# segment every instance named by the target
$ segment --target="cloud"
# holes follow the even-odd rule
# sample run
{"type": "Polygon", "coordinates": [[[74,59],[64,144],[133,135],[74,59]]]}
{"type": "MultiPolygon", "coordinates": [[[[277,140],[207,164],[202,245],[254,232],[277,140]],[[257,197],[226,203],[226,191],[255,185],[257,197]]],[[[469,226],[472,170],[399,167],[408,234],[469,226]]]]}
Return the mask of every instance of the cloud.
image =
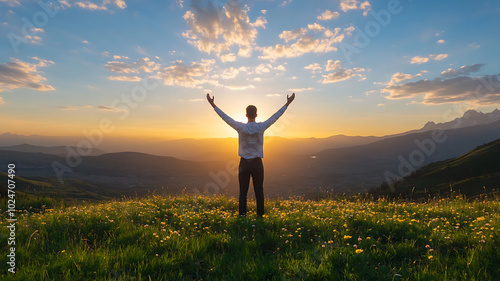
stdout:
{"type": "Polygon", "coordinates": [[[322,68],[320,64],[318,63],[312,63],[314,64],[310,64],[304,67],[304,68],[312,71],[313,72],[321,72],[322,68]]]}
{"type": "Polygon", "coordinates": [[[307,91],[314,90],[314,88],[310,87],[306,88],[296,88],[288,89],[289,92],[302,92],[307,91]]]}
{"type": "Polygon", "coordinates": [[[358,67],[351,69],[343,68],[340,63],[340,61],[337,61],[329,60],[326,65],[327,69],[333,70],[335,71],[326,75],[321,75],[325,78],[321,81],[324,84],[330,83],[334,83],[350,79],[354,77],[360,77],[361,81],[365,79],[364,75],[360,74],[360,72],[364,72],[366,70],[363,68],[356,68],[358,67]]]}
{"type": "Polygon", "coordinates": [[[47,79],[40,74],[39,68],[54,64],[54,62],[33,57],[32,59],[36,61],[36,63],[25,62],[18,59],[12,58],[10,62],[4,63],[0,63],[0,92],[20,88],[27,88],[42,91],[51,91],[56,89],[54,87],[45,83],[47,79]]]}
{"type": "Polygon", "coordinates": [[[339,17],[339,13],[337,11],[333,12],[329,11],[331,10],[326,10],[326,11],[321,14],[321,15],[316,18],[319,20],[323,20],[325,21],[333,19],[337,19],[339,17]]]}
{"type": "Polygon", "coordinates": [[[437,78],[433,80],[420,80],[416,82],[411,82],[398,85],[390,85],[381,91],[389,94],[386,99],[399,99],[423,97],[423,104],[438,104],[464,102],[473,103],[479,105],[487,105],[500,104],[500,86],[499,75],[488,75],[480,77],[474,77],[462,76],[446,79],[437,78]]]}
{"type": "Polygon", "coordinates": [[[165,85],[177,85],[185,87],[197,87],[202,84],[211,84],[219,86],[220,84],[216,81],[212,80],[208,80],[206,77],[211,70],[212,66],[215,62],[214,60],[203,60],[200,62],[194,62],[187,66],[184,62],[179,60],[172,65],[161,69],[158,72],[154,77],[162,80],[165,85]]]}
{"type": "Polygon", "coordinates": [[[442,39],[441,39],[437,41],[437,44],[444,44],[446,41],[442,39]]]}
{"type": "Polygon", "coordinates": [[[0,97],[0,104],[5,104],[5,100],[4,102],[3,97],[0,97]]]}
{"type": "Polygon", "coordinates": [[[369,1],[365,1],[361,3],[357,0],[341,0],[340,3],[340,9],[344,12],[346,12],[350,10],[354,10],[359,9],[363,10],[363,15],[366,16],[371,8],[371,3],[370,5],[369,1]]]}
{"type": "Polygon", "coordinates": [[[73,111],[89,109],[95,109],[103,111],[116,112],[123,112],[126,110],[120,109],[119,109],[107,106],[94,106],[90,105],[78,106],[67,106],[63,105],[65,106],[59,106],[57,107],[63,110],[72,111],[73,111]]]}
{"type": "Polygon", "coordinates": [[[137,76],[109,76],[108,79],[114,81],[125,81],[134,82],[138,82],[142,80],[143,79],[137,76]]]}
{"type": "Polygon", "coordinates": [[[343,68],[327,75],[323,75],[324,79],[321,81],[323,84],[340,82],[341,81],[347,80],[356,76],[360,77],[364,80],[364,76],[358,73],[359,72],[364,71],[364,69],[347,69],[343,68]]]}
{"type": "MultiPolygon", "coordinates": [[[[74,6],[84,9],[86,9],[94,11],[103,11],[108,10],[108,6],[111,4],[115,4],[118,8],[123,9],[127,8],[126,2],[123,0],[103,0],[101,5],[99,5],[95,3],[89,1],[77,2],[74,3],[74,6]]],[[[64,5],[69,7],[71,5],[65,1],[64,0],[64,5]]]]}
{"type": "MultiPolygon", "coordinates": [[[[161,66],[159,63],[152,61],[147,57],[136,60],[138,61],[132,62],[134,63],[129,63],[121,61],[110,61],[106,63],[105,68],[113,72],[129,74],[137,74],[141,71],[148,73],[158,70],[161,66]]],[[[121,57],[120,59],[127,58],[129,57],[121,57]]]]}
{"type": "Polygon", "coordinates": [[[480,48],[480,45],[476,43],[470,43],[468,46],[469,48],[476,49],[480,48]]]}
{"type": "Polygon", "coordinates": [[[339,60],[335,61],[331,60],[328,60],[326,66],[326,71],[332,71],[337,70],[341,68],[341,65],[339,60]]]}
{"type": "Polygon", "coordinates": [[[442,72],[441,75],[444,77],[454,77],[462,75],[468,75],[471,73],[479,71],[482,66],[484,66],[484,64],[473,64],[475,65],[471,65],[467,66],[465,65],[460,68],[455,70],[455,69],[450,68],[447,70],[442,72]]]}
{"type": "Polygon", "coordinates": [[[237,1],[229,1],[222,7],[216,7],[213,1],[207,1],[206,7],[202,6],[202,1],[198,0],[193,0],[189,10],[185,13],[183,17],[190,29],[182,33],[189,43],[195,46],[198,50],[209,54],[213,52],[218,56],[222,53],[227,51],[233,46],[237,46],[240,50],[238,54],[245,57],[250,55],[258,32],[258,28],[264,28],[267,22],[263,16],[258,17],[254,22],[251,22],[248,15],[249,7],[245,6],[236,5],[237,1]]]}
{"type": "Polygon", "coordinates": [[[377,84],[388,85],[393,85],[402,81],[411,79],[413,78],[422,76],[422,73],[425,73],[423,72],[421,72],[415,75],[407,74],[402,72],[398,72],[394,74],[393,74],[390,81],[387,83],[379,83],[377,84]]]}
{"type": "Polygon", "coordinates": [[[221,55],[220,58],[222,62],[234,62],[236,59],[236,55],[233,53],[227,53],[229,54],[221,55]]]}
{"type": "Polygon", "coordinates": [[[436,54],[431,54],[426,57],[416,56],[412,58],[411,59],[410,63],[413,64],[420,64],[428,62],[429,60],[433,60],[437,61],[442,60],[447,57],[448,57],[448,54],[442,54],[434,55],[436,54]]]}
{"type": "Polygon", "coordinates": [[[243,90],[251,88],[255,88],[255,86],[251,85],[238,86],[230,85],[226,85],[225,87],[231,90],[243,90]]]}
{"type": "Polygon", "coordinates": [[[258,48],[263,53],[259,58],[273,61],[279,58],[283,58],[298,57],[304,54],[313,52],[314,53],[325,53],[333,51],[337,51],[337,47],[334,46],[338,44],[344,39],[344,34],[340,34],[341,28],[335,28],[333,31],[317,23],[314,23],[302,28],[297,29],[290,31],[284,31],[280,34],[280,38],[284,40],[287,43],[292,40],[296,42],[288,44],[277,44],[277,45],[258,48]]]}
{"type": "Polygon", "coordinates": [[[0,3],[4,3],[9,6],[12,7],[16,5],[20,5],[20,2],[16,0],[0,0],[0,3]]]}

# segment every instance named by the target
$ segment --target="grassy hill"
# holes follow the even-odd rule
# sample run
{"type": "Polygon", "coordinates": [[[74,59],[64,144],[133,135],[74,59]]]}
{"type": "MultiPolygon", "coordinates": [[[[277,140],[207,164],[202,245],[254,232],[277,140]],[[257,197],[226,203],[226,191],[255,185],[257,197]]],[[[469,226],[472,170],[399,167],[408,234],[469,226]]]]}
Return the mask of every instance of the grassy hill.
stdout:
{"type": "MultiPolygon", "coordinates": [[[[62,185],[57,179],[44,177],[35,180],[31,179],[27,179],[17,176],[15,178],[16,187],[15,191],[28,198],[35,197],[48,197],[61,200],[63,199],[68,200],[76,199],[85,200],[98,200],[109,199],[109,197],[105,196],[106,191],[84,182],[76,180],[68,180],[62,185]]],[[[6,197],[7,189],[8,176],[6,173],[0,172],[0,197],[6,197]]]]}
{"type": "Polygon", "coordinates": [[[460,157],[438,162],[432,163],[420,169],[400,182],[396,183],[394,186],[396,193],[408,195],[413,193],[413,196],[425,196],[432,195],[436,193],[445,193],[451,190],[457,191],[470,197],[495,190],[500,190],[500,139],[492,142],[482,145],[460,157]]]}
{"type": "MultiPolygon", "coordinates": [[[[0,280],[500,280],[500,248],[499,250],[500,202],[496,199],[470,202],[461,198],[432,200],[424,203],[353,198],[345,199],[324,198],[316,201],[295,199],[291,200],[268,200],[264,219],[255,219],[255,203],[249,205],[249,218],[237,218],[237,200],[224,197],[183,196],[169,197],[154,196],[149,198],[86,204],[58,209],[45,209],[40,212],[21,211],[15,213],[19,220],[16,231],[16,254],[17,272],[14,276],[6,271],[6,254],[0,258],[5,267],[0,273],[0,280]]],[[[5,230],[7,225],[4,203],[0,228],[5,230]]],[[[7,245],[8,234],[2,230],[0,244],[7,245]]]]}

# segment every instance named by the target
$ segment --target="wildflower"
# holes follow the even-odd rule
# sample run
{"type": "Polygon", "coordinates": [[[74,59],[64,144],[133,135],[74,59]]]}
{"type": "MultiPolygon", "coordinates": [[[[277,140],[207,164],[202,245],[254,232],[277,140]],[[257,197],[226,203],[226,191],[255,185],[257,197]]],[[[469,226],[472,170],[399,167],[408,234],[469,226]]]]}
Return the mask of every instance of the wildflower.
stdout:
{"type": "Polygon", "coordinates": [[[364,250],[362,249],[356,249],[355,253],[358,254],[362,253],[364,250]]]}
{"type": "Polygon", "coordinates": [[[429,256],[428,257],[429,260],[433,259],[433,256],[431,255],[429,256]]]}
{"type": "Polygon", "coordinates": [[[344,239],[349,239],[353,237],[349,235],[344,235],[344,239]]]}

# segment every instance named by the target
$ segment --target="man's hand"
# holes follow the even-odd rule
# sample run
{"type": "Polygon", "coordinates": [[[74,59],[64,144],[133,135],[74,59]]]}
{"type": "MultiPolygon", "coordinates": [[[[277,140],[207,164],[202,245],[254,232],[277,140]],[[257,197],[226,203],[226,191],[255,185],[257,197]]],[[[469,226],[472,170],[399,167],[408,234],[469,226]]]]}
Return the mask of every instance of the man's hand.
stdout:
{"type": "Polygon", "coordinates": [[[287,106],[292,103],[292,102],[295,98],[295,93],[294,93],[290,96],[287,95],[287,101],[286,106],[287,106]]]}
{"type": "Polygon", "coordinates": [[[210,99],[210,95],[211,94],[207,93],[207,97],[206,95],[208,101],[211,105],[211,106],[215,108],[216,106],[214,102],[215,97],[214,96],[211,98],[210,99]]]}

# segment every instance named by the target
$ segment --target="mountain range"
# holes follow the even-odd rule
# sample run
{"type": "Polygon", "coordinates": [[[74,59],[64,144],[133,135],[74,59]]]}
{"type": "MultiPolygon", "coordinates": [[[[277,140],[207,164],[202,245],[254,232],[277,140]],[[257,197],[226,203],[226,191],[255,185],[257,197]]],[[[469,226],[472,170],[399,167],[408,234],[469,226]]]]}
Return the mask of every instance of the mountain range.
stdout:
{"type": "MultiPolygon", "coordinates": [[[[287,139],[278,137],[266,138],[264,165],[266,170],[266,196],[312,195],[323,189],[336,193],[359,193],[378,186],[383,182],[396,182],[430,163],[458,157],[478,146],[500,138],[500,120],[488,122],[497,118],[499,110],[487,114],[469,111],[461,118],[445,123],[427,125],[418,130],[384,137],[355,137],[339,135],[326,138],[287,139]]],[[[64,176],[65,183],[89,196],[119,197],[125,195],[141,194],[160,189],[167,193],[192,192],[207,192],[238,195],[237,166],[238,162],[236,138],[201,140],[187,139],[161,142],[149,148],[158,150],[157,155],[140,152],[119,152],[109,153],[96,149],[89,155],[73,159],[66,153],[68,148],[63,146],[49,146],[19,145],[0,148],[0,171],[5,171],[8,163],[15,163],[18,175],[28,180],[50,183],[58,188],[63,184],[57,180],[54,163],[66,165],[64,176]],[[69,165],[68,161],[76,161],[76,165],[69,165]],[[162,156],[166,153],[174,155],[162,156]]]]}

